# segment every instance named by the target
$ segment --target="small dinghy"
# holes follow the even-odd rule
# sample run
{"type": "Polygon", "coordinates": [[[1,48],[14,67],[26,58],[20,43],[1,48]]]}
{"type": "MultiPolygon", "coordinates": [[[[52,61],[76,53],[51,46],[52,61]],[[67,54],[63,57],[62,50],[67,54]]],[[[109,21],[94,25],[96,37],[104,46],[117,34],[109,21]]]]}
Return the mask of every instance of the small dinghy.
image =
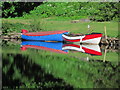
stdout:
{"type": "Polygon", "coordinates": [[[64,34],[68,34],[68,31],[50,31],[36,32],[29,32],[26,30],[22,29],[22,36],[21,34],[22,39],[29,40],[34,40],[47,41],[63,41],[63,39],[62,35],[64,34]]]}
{"type": "Polygon", "coordinates": [[[83,35],[75,36],[71,36],[63,34],[64,35],[62,35],[64,40],[66,41],[73,42],[87,43],[94,44],[99,44],[101,39],[102,35],[101,33],[94,33],[90,34],[83,35]]]}
{"type": "Polygon", "coordinates": [[[102,35],[101,33],[95,33],[82,35],[76,36],[71,36],[68,31],[51,31],[37,32],[29,32],[26,30],[22,30],[22,36],[21,34],[22,39],[28,40],[32,40],[47,41],[64,41],[73,42],[88,43],[95,44],[99,44],[101,39],[102,35]]]}

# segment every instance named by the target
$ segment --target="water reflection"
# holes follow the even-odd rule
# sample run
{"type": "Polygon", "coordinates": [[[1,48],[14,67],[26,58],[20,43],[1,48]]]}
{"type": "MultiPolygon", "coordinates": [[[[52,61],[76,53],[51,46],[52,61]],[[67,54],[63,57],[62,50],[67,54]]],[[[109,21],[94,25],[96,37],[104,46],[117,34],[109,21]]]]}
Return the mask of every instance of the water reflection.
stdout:
{"type": "Polygon", "coordinates": [[[21,87],[27,88],[25,87],[30,88],[41,88],[41,87],[43,88],[54,87],[54,85],[57,87],[62,87],[64,85],[65,88],[70,88],[71,86],[65,83],[64,80],[53,76],[53,75],[47,72],[45,72],[44,68],[39,65],[30,61],[32,60],[28,58],[30,57],[20,54],[14,54],[10,53],[6,55],[8,56],[6,57],[4,57],[3,60],[3,74],[2,72],[3,78],[3,88],[23,88],[21,87]],[[11,58],[13,59],[13,62],[11,62],[11,59],[8,62],[8,58],[11,58]]]}
{"type": "Polygon", "coordinates": [[[21,50],[26,50],[27,48],[31,48],[38,49],[45,50],[53,52],[62,53],[66,53],[69,51],[67,50],[62,50],[63,43],[61,42],[46,42],[32,41],[22,41],[21,45],[21,47],[22,45],[21,50]]]}
{"type": "Polygon", "coordinates": [[[85,53],[93,55],[102,55],[99,45],[85,45],[81,44],[83,45],[78,44],[80,45],[74,44],[68,44],[61,42],[46,42],[32,41],[22,41],[21,46],[21,50],[26,50],[27,48],[31,48],[45,50],[53,52],[62,53],[68,53],[68,49],[70,51],[76,51],[85,53]]]}
{"type": "Polygon", "coordinates": [[[47,87],[48,88],[57,88],[55,87],[62,88],[111,88],[115,87],[116,88],[120,87],[120,84],[117,83],[120,81],[118,75],[119,75],[118,71],[120,71],[120,67],[119,69],[120,64],[118,64],[118,52],[115,52],[107,51],[106,56],[106,60],[107,61],[103,62],[103,56],[105,55],[99,56],[94,56],[88,55],[91,54],[95,54],[90,52],[95,51],[99,52],[100,51],[100,47],[95,45],[80,45],[67,43],[63,43],[59,42],[60,43],[42,42],[34,42],[23,41],[22,43],[20,42],[22,46],[21,50],[27,50],[22,52],[19,50],[20,46],[17,42],[17,44],[13,43],[7,41],[3,43],[2,47],[2,75],[3,77],[2,82],[3,88],[40,88],[42,89],[47,87]],[[69,54],[54,53],[43,51],[44,50],[48,50],[48,47],[50,51],[61,51],[69,54]],[[82,60],[87,56],[89,57],[89,61],[82,60]],[[26,49],[30,47],[35,49],[26,49]],[[29,47],[24,47],[25,45],[29,46],[29,47]],[[84,53],[79,53],[79,52],[83,52],[84,53]],[[89,54],[85,54],[85,53],[89,53],[89,54]],[[32,47],[30,46],[34,46],[35,47],[32,47]],[[70,47],[72,48],[67,48],[70,47]]]}

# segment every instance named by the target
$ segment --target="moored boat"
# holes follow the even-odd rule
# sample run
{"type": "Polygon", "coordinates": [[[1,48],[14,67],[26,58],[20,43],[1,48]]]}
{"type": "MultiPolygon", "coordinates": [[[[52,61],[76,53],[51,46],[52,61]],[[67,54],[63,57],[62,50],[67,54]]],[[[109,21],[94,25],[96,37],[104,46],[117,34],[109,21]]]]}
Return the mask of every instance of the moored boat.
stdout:
{"type": "Polygon", "coordinates": [[[63,41],[62,35],[64,34],[68,34],[68,31],[50,31],[36,32],[29,32],[26,30],[22,29],[22,36],[21,34],[22,39],[29,40],[34,40],[47,41],[63,41]]]}
{"type": "Polygon", "coordinates": [[[28,32],[28,31],[23,29],[22,32],[22,36],[21,34],[22,39],[29,40],[33,40],[48,41],[64,41],[73,42],[88,43],[95,44],[99,44],[101,39],[102,35],[101,33],[95,33],[82,35],[77,36],[79,35],[75,36],[70,36],[70,34],[67,34],[70,32],[66,31],[50,31],[36,32],[28,32]]]}
{"type": "Polygon", "coordinates": [[[101,39],[102,35],[101,33],[91,33],[93,34],[89,34],[77,36],[71,36],[63,34],[64,35],[62,35],[64,40],[66,41],[73,42],[87,43],[95,44],[99,44],[101,39]]]}

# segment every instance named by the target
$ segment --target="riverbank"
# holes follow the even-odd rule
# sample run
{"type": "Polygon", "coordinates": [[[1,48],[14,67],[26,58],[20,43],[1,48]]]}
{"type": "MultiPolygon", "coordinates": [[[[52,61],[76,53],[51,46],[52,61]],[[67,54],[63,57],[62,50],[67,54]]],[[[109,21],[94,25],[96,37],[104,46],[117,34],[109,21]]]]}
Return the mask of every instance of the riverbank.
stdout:
{"type": "Polygon", "coordinates": [[[50,31],[63,30],[67,30],[71,32],[72,33],[78,34],[76,33],[88,34],[94,32],[99,33],[103,33],[104,35],[104,26],[106,26],[107,36],[110,37],[118,37],[118,22],[91,22],[93,21],[87,22],[83,21],[83,22],[74,23],[70,22],[73,20],[60,20],[62,21],[53,18],[53,17],[49,18],[45,18],[44,19],[39,18],[35,19],[36,18],[30,19],[18,18],[2,19],[2,31],[8,34],[8,33],[12,33],[12,32],[16,33],[20,33],[21,31],[21,29],[25,29],[31,32],[46,31],[50,31]],[[88,29],[88,24],[90,27],[89,31],[88,29]]]}
{"type": "Polygon", "coordinates": [[[65,30],[67,30],[71,32],[69,33],[76,34],[89,34],[94,32],[99,33],[103,33],[103,37],[102,38],[101,43],[107,45],[113,45],[111,46],[117,45],[119,44],[118,33],[118,23],[116,22],[94,22],[87,20],[89,19],[74,20],[60,19],[55,17],[52,17],[48,18],[36,18],[38,19],[34,18],[32,19],[16,18],[2,19],[2,32],[4,32],[0,34],[2,34],[0,38],[3,39],[21,39],[21,29],[25,29],[29,31],[29,32],[33,32],[48,31],[65,30]],[[107,38],[106,40],[105,35],[104,28],[106,26],[107,38]],[[89,24],[90,28],[88,30],[88,26],[89,24]],[[73,21],[78,21],[74,23],[73,22],[73,21]]]}

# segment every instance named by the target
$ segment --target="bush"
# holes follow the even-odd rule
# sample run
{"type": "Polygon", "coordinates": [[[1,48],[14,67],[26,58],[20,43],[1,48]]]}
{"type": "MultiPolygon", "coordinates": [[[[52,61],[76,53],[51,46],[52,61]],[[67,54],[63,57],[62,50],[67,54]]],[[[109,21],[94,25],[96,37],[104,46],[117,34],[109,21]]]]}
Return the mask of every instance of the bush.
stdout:
{"type": "Polygon", "coordinates": [[[118,3],[116,2],[44,2],[43,4],[39,3],[25,2],[26,3],[18,2],[20,3],[16,2],[12,2],[8,3],[7,2],[2,4],[4,5],[2,6],[3,10],[2,13],[3,17],[17,17],[22,16],[26,18],[30,18],[36,16],[44,18],[55,16],[66,17],[72,17],[87,16],[85,17],[89,16],[91,20],[96,21],[109,21],[113,20],[118,21],[119,16],[118,11],[118,3]]]}
{"type": "Polygon", "coordinates": [[[3,35],[7,35],[9,33],[13,32],[17,33],[15,32],[20,33],[21,31],[21,29],[28,29],[28,30],[32,28],[28,25],[19,23],[12,23],[6,22],[2,22],[2,33],[3,35]]]}
{"type": "Polygon", "coordinates": [[[78,2],[80,3],[76,2],[68,2],[70,3],[65,2],[61,3],[55,2],[47,3],[49,2],[45,3],[39,6],[35,9],[31,11],[30,12],[31,15],[34,15],[42,17],[60,16],[64,17],[83,16],[89,16],[91,20],[96,21],[105,21],[118,20],[118,3],[108,2],[104,3],[98,2],[100,3],[96,2],[97,3],[93,2],[78,2]]]}
{"type": "Polygon", "coordinates": [[[118,21],[119,16],[118,11],[118,3],[112,3],[114,2],[110,3],[106,2],[107,3],[98,3],[101,4],[97,6],[99,7],[95,7],[97,8],[95,9],[99,11],[93,13],[93,17],[90,18],[91,20],[96,21],[109,21],[113,20],[118,21]]]}
{"type": "Polygon", "coordinates": [[[2,8],[2,17],[6,18],[11,17],[19,17],[24,15],[22,14],[28,13],[30,13],[28,12],[34,9],[34,8],[43,3],[41,2],[4,2],[1,4],[2,8]]]}

